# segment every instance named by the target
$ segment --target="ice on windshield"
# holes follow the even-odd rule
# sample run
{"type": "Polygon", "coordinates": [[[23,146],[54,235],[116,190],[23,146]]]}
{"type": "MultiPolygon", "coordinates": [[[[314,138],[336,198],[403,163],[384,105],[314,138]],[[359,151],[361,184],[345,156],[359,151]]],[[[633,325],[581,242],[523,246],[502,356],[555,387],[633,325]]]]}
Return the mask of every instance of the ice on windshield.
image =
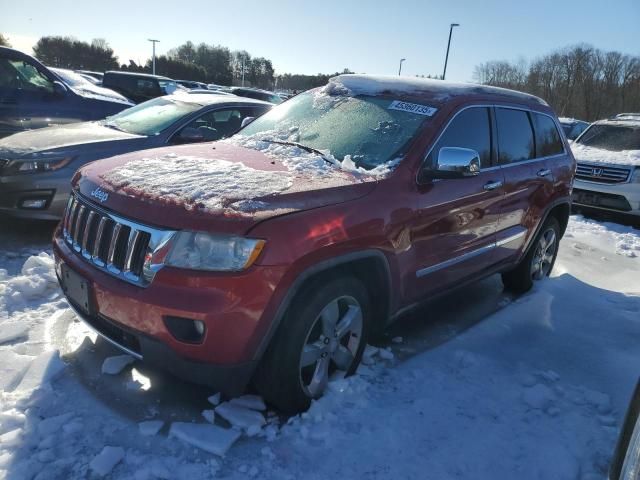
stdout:
{"type": "Polygon", "coordinates": [[[264,150],[271,148],[259,141],[266,140],[297,143],[305,147],[323,152],[325,157],[341,162],[343,168],[359,169],[370,171],[396,161],[423,125],[431,117],[419,113],[395,108],[397,101],[392,98],[368,96],[351,96],[343,89],[337,87],[329,91],[323,89],[300,95],[277,107],[261,117],[242,130],[242,137],[250,139],[249,144],[245,141],[245,146],[264,150]]]}
{"type": "Polygon", "coordinates": [[[107,118],[103,123],[107,126],[130,133],[149,136],[158,134],[186,115],[195,111],[201,108],[199,104],[184,102],[174,99],[170,99],[158,97],[121,112],[113,116],[107,118]]]}

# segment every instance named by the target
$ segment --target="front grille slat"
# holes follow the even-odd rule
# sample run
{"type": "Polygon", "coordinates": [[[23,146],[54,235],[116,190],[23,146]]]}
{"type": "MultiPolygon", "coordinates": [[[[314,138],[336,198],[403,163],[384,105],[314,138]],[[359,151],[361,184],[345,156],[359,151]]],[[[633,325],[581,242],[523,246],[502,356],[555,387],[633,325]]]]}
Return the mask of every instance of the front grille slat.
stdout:
{"type": "Polygon", "coordinates": [[[82,225],[84,215],[87,208],[83,205],[80,205],[75,222],[75,226],[73,234],[73,248],[77,251],[81,251],[80,241],[82,232],[83,224],[82,225]]]}
{"type": "Polygon", "coordinates": [[[118,241],[122,227],[121,223],[116,223],[113,228],[109,244],[109,248],[107,258],[107,268],[115,273],[120,272],[114,264],[114,260],[115,260],[118,241]]]}
{"type": "Polygon", "coordinates": [[[124,269],[125,273],[131,273],[132,265],[137,244],[141,237],[141,231],[134,229],[132,229],[129,235],[126,255],[124,265],[124,269]]]}
{"type": "Polygon", "coordinates": [[[93,240],[94,228],[94,224],[97,219],[97,213],[94,211],[89,211],[82,238],[82,255],[86,258],[90,258],[92,249],[90,244],[93,240]]]}
{"type": "Polygon", "coordinates": [[[137,225],[124,219],[120,220],[98,208],[93,207],[89,202],[72,195],[67,205],[67,209],[63,221],[63,236],[67,244],[87,261],[110,274],[140,286],[145,286],[150,280],[142,275],[144,259],[151,245],[152,231],[157,235],[163,236],[165,232],[137,225]]]}
{"type": "Polygon", "coordinates": [[[93,247],[91,259],[96,265],[101,266],[105,265],[104,261],[101,259],[100,255],[104,232],[108,219],[107,217],[101,217],[98,224],[96,235],[93,247]]]}
{"type": "Polygon", "coordinates": [[[603,165],[578,163],[576,171],[576,178],[593,182],[609,184],[616,183],[623,183],[628,180],[631,172],[630,168],[603,165]]]}

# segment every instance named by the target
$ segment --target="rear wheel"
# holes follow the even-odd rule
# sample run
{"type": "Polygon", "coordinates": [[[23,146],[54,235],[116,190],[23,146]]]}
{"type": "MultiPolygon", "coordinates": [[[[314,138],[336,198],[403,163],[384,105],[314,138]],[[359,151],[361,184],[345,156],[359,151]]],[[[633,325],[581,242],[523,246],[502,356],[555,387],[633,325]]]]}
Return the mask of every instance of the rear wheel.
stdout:
{"type": "Polygon", "coordinates": [[[255,383],[258,390],[266,400],[285,412],[299,412],[307,409],[312,399],[321,397],[326,389],[330,378],[352,375],[360,362],[366,342],[370,317],[368,293],[360,281],[351,277],[312,282],[298,295],[287,312],[257,372],[255,383]]]}
{"type": "Polygon", "coordinates": [[[516,268],[508,272],[502,274],[503,283],[506,288],[517,293],[523,293],[529,290],[532,286],[534,281],[539,281],[549,276],[554,266],[558,251],[560,236],[560,227],[556,217],[550,217],[545,222],[526,255],[521,261],[516,268]]]}

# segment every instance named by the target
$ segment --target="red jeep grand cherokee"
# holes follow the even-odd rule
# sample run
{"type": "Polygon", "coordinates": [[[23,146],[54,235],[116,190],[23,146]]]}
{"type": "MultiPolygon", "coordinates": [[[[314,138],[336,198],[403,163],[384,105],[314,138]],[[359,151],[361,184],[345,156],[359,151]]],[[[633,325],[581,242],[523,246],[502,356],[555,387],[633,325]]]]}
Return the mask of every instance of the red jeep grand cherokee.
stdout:
{"type": "Polygon", "coordinates": [[[112,343],[133,356],[231,396],[242,392],[251,382],[266,399],[284,411],[301,411],[324,392],[330,376],[354,373],[370,335],[425,298],[499,272],[506,287],[523,292],[550,273],[568,220],[575,163],[553,110],[537,97],[503,89],[408,78],[345,75],[334,78],[324,87],[301,94],[266,113],[228,141],[166,148],[118,156],[84,166],[75,176],[66,215],[54,238],[57,271],[62,288],[79,316],[112,343]]]}

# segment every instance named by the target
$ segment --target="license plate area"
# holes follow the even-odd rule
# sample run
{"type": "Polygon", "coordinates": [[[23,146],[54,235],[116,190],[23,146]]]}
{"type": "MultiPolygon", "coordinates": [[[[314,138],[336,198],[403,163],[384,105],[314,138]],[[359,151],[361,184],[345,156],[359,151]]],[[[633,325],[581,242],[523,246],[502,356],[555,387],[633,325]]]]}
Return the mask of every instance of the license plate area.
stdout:
{"type": "Polygon", "coordinates": [[[70,268],[65,264],[63,262],[60,266],[61,279],[61,286],[66,296],[74,306],[79,308],[84,313],[88,315],[92,314],[90,289],[89,282],[70,268]]]}

